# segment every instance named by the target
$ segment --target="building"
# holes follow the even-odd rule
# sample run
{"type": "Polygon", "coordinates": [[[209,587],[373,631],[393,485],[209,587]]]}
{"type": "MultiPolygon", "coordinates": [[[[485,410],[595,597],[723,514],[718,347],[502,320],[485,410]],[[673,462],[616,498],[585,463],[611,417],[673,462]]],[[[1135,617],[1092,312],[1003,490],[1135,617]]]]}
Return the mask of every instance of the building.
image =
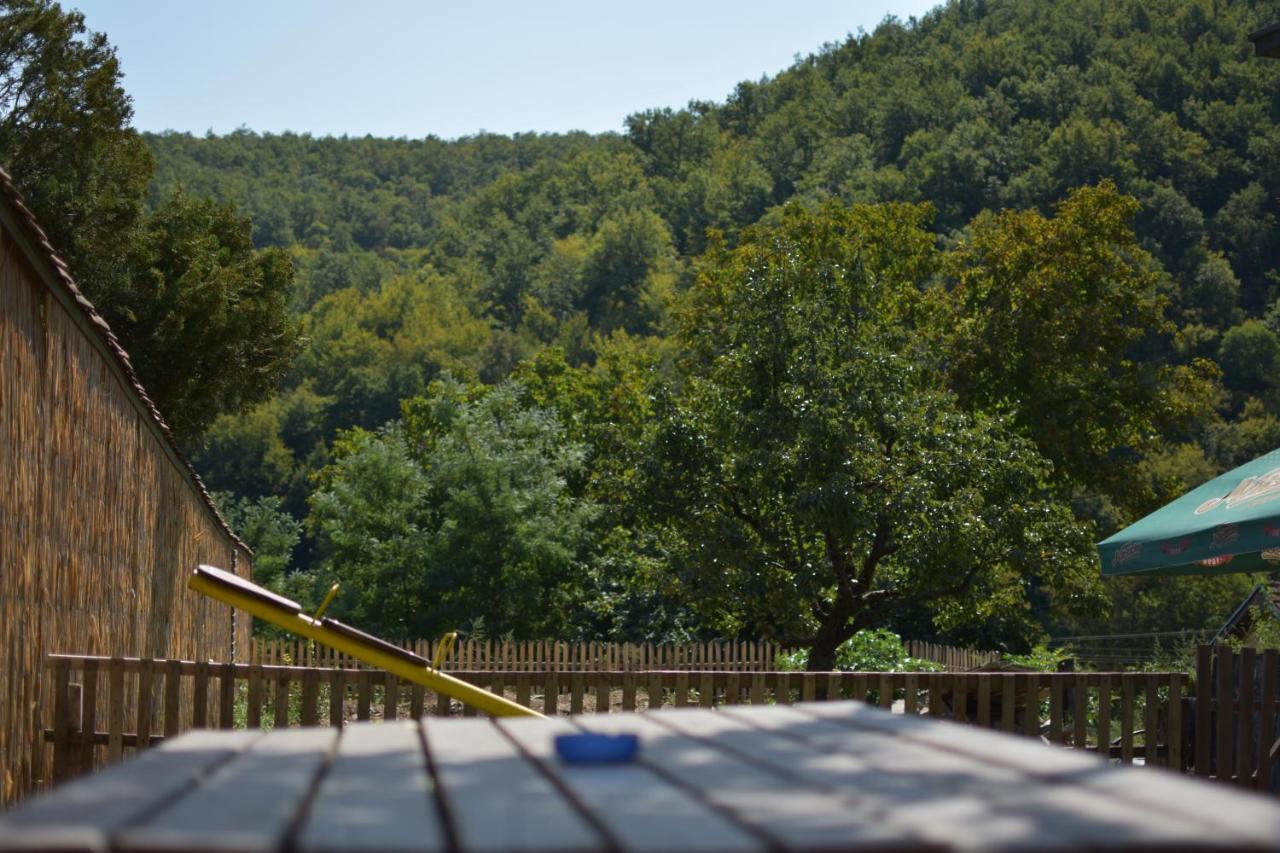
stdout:
{"type": "Polygon", "coordinates": [[[7,802],[42,782],[47,761],[40,738],[51,694],[46,676],[46,656],[52,652],[233,661],[248,644],[248,619],[237,620],[232,609],[186,590],[185,577],[199,562],[212,563],[250,576],[251,552],[228,528],[136,377],[128,357],[105,322],[79,290],[64,262],[58,257],[6,173],[0,170],[0,802],[7,802]]]}

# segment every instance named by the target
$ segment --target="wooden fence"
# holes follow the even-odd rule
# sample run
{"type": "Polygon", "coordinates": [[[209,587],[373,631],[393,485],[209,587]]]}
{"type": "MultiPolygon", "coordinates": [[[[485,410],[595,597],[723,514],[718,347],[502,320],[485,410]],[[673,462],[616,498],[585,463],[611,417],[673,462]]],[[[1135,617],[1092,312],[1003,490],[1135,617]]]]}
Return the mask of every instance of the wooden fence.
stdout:
{"type": "MultiPolygon", "coordinates": [[[[776,658],[796,651],[770,642],[638,643],[533,641],[459,641],[441,666],[446,670],[530,672],[687,670],[712,671],[768,672],[776,670],[776,658]]],[[[258,638],[252,642],[250,662],[275,665],[361,667],[360,662],[331,649],[301,640],[270,640],[258,638]]],[[[941,664],[947,671],[965,671],[1000,659],[999,653],[913,641],[907,643],[910,656],[941,664]]],[[[397,644],[432,660],[440,642],[431,640],[404,640],[397,644]]]]}
{"type": "MultiPolygon", "coordinates": [[[[933,715],[1101,753],[1117,760],[1184,767],[1185,756],[1181,734],[1184,675],[1177,673],[822,673],[692,670],[500,671],[454,671],[454,675],[549,714],[655,710],[672,707],[849,699],[867,701],[904,713],[933,715]]],[[[44,739],[52,745],[54,781],[113,761],[192,727],[234,728],[285,725],[342,725],[345,721],[475,713],[470,709],[378,670],[53,655],[50,660],[57,699],[44,739]],[[189,690],[194,699],[189,718],[177,697],[189,690]],[[125,720],[129,706],[136,708],[136,719],[125,720]]]]}
{"type": "Polygon", "coordinates": [[[912,640],[906,643],[908,654],[912,657],[942,665],[946,671],[959,672],[969,671],[990,663],[998,662],[1001,658],[1000,652],[957,647],[912,640]]]}
{"type": "Polygon", "coordinates": [[[1214,778],[1240,786],[1280,792],[1280,685],[1280,657],[1275,650],[1258,651],[1249,647],[1235,652],[1229,646],[1198,646],[1196,680],[1200,688],[1191,714],[1194,744],[1193,768],[1196,775],[1214,778]]]}

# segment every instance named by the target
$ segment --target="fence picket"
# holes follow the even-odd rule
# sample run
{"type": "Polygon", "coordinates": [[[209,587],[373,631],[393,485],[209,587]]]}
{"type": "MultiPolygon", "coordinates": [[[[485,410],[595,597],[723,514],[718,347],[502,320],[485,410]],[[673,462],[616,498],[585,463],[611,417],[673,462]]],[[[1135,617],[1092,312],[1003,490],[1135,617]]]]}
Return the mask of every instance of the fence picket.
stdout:
{"type": "Polygon", "coordinates": [[[1196,710],[1194,732],[1194,762],[1195,776],[1210,777],[1211,701],[1212,686],[1211,663],[1212,647],[1202,644],[1197,650],[1196,681],[1196,710]]]}
{"type": "Polygon", "coordinates": [[[286,673],[279,671],[273,681],[273,726],[278,727],[287,727],[289,723],[289,703],[290,683],[286,673]]]}
{"type": "Polygon", "coordinates": [[[1238,688],[1239,713],[1235,715],[1238,721],[1238,751],[1236,763],[1236,783],[1241,786],[1252,786],[1255,745],[1253,734],[1254,681],[1256,652],[1254,648],[1244,648],[1236,658],[1239,668],[1237,680],[1238,688]]]}
{"type": "Polygon", "coordinates": [[[1215,661],[1216,677],[1216,717],[1217,735],[1216,776],[1218,780],[1229,783],[1233,781],[1233,765],[1234,751],[1231,706],[1233,699],[1233,671],[1234,656],[1232,650],[1226,646],[1221,646],[1216,649],[1215,661]]]}
{"type": "Polygon", "coordinates": [[[123,735],[126,698],[124,690],[124,658],[114,657],[109,660],[108,694],[108,740],[107,761],[113,763],[120,760],[123,753],[123,735]]]}
{"type": "Polygon", "coordinates": [[[1133,730],[1134,710],[1134,686],[1135,676],[1126,672],[1121,677],[1121,719],[1122,723],[1121,738],[1121,763],[1126,764],[1132,764],[1134,755],[1134,734],[1133,730]]]}
{"type": "Polygon", "coordinates": [[[318,708],[319,682],[319,670],[315,668],[310,668],[303,673],[301,693],[300,721],[302,726],[315,726],[319,724],[318,708]]]}
{"type": "Polygon", "coordinates": [[[1159,684],[1157,678],[1149,674],[1145,679],[1144,736],[1144,763],[1154,766],[1159,766],[1163,764],[1163,757],[1160,753],[1159,701],[1158,692],[1159,684]]]}
{"type": "Polygon", "coordinates": [[[164,665],[164,692],[165,698],[163,731],[166,737],[176,735],[180,730],[179,712],[180,702],[181,674],[181,661],[171,660],[164,665]]]}
{"type": "Polygon", "coordinates": [[[234,729],[235,683],[235,664],[222,664],[219,668],[220,672],[219,683],[219,729],[234,729]]]}
{"type": "Polygon", "coordinates": [[[329,697],[330,707],[329,724],[334,727],[339,728],[343,726],[345,718],[346,674],[343,669],[335,667],[329,670],[329,697]]]}
{"type": "Polygon", "coordinates": [[[150,745],[151,730],[151,692],[154,661],[144,658],[140,663],[138,675],[136,742],[138,749],[144,749],[150,745]]]}
{"type": "Polygon", "coordinates": [[[193,728],[208,728],[208,711],[209,707],[208,686],[210,664],[206,662],[197,662],[195,672],[193,688],[193,728]]]}
{"type": "Polygon", "coordinates": [[[1276,724],[1277,678],[1278,657],[1276,649],[1266,649],[1262,656],[1261,707],[1259,733],[1259,752],[1254,786],[1266,790],[1270,785],[1273,761],[1271,752],[1277,738],[1276,724]]]}
{"type": "Polygon", "coordinates": [[[1097,732],[1099,754],[1109,762],[1112,739],[1111,732],[1112,688],[1111,677],[1105,674],[1100,677],[1097,725],[1097,732]]]}
{"type": "Polygon", "coordinates": [[[69,777],[70,755],[70,663],[65,660],[59,660],[55,663],[54,672],[53,762],[52,771],[55,780],[69,777]]]}
{"type": "Polygon", "coordinates": [[[79,772],[89,772],[94,768],[96,752],[98,672],[98,661],[86,661],[82,669],[82,704],[79,727],[82,734],[78,759],[79,772]]]}
{"type": "Polygon", "coordinates": [[[362,670],[357,675],[356,683],[357,687],[357,720],[366,721],[370,719],[370,711],[372,688],[372,681],[370,671],[362,670]]]}
{"type": "Polygon", "coordinates": [[[399,678],[389,673],[384,676],[383,705],[383,719],[388,720],[396,720],[399,715],[398,707],[399,703],[399,678]]]}

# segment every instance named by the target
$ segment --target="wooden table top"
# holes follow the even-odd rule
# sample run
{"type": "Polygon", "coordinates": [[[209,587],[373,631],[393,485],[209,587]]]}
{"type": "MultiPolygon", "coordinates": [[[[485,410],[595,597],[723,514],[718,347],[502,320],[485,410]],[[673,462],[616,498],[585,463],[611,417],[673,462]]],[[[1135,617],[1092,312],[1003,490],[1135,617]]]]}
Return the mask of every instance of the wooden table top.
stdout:
{"type": "Polygon", "coordinates": [[[1153,768],[1113,768],[1088,755],[1044,746],[1031,740],[927,718],[894,715],[856,702],[698,709],[546,719],[446,719],[354,724],[341,731],[327,728],[191,732],[100,773],[81,778],[0,816],[0,848],[260,850],[745,850],[893,848],[1280,847],[1280,802],[1153,768]],[[641,757],[633,764],[600,767],[566,766],[554,757],[552,735],[577,730],[638,733],[641,757]]]}

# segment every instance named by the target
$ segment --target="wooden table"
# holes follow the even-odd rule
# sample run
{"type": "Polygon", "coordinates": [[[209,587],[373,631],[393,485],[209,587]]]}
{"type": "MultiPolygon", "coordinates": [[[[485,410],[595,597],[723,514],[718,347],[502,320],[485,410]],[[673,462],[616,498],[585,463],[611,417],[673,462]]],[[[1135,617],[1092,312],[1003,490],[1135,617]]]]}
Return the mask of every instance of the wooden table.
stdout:
{"type": "Polygon", "coordinates": [[[843,702],[537,719],[447,719],[355,724],[342,731],[326,728],[192,732],[101,773],[75,781],[0,816],[0,848],[55,847],[60,849],[545,850],[632,849],[746,850],[878,847],[913,848],[1074,848],[1151,846],[1265,848],[1280,847],[1280,802],[1157,769],[1108,767],[1089,755],[1042,746],[1034,741],[927,718],[894,715],[858,703],[843,702]],[[552,735],[578,728],[604,732],[633,731],[643,739],[639,763],[607,767],[565,766],[553,758],[552,735]]]}

